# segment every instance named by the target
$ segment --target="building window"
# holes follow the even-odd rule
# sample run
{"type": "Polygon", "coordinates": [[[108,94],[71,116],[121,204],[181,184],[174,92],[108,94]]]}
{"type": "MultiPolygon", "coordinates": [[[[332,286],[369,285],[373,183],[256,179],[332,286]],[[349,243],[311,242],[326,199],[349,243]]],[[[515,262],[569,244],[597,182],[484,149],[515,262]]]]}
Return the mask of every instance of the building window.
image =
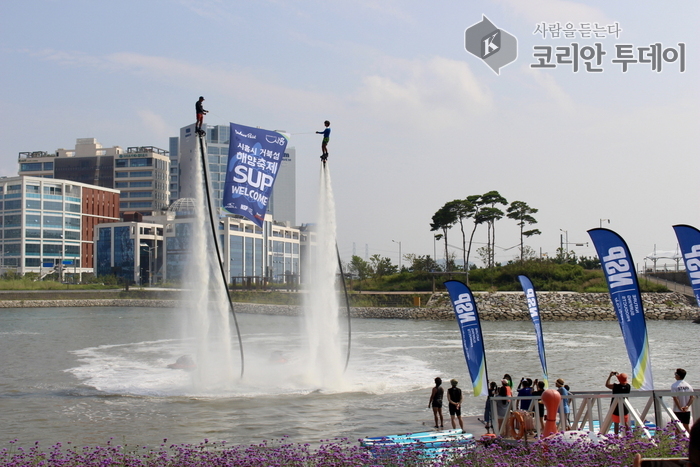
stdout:
{"type": "Polygon", "coordinates": [[[16,215],[6,215],[5,217],[5,221],[4,226],[7,227],[21,227],[21,222],[22,216],[18,214],[16,215]]]}
{"type": "Polygon", "coordinates": [[[26,208],[29,209],[40,210],[41,208],[41,202],[42,201],[38,200],[27,199],[26,202],[26,208]]]}
{"type": "Polygon", "coordinates": [[[81,235],[79,231],[64,231],[65,239],[70,240],[79,240],[81,239],[81,235]]]}
{"type": "Polygon", "coordinates": [[[81,211],[81,206],[78,204],[74,204],[66,203],[65,206],[65,210],[69,212],[80,213],[81,211]]]}
{"type": "Polygon", "coordinates": [[[63,227],[63,218],[59,216],[46,216],[46,214],[43,218],[43,226],[46,228],[55,228],[62,229],[63,227]]]}
{"type": "Polygon", "coordinates": [[[129,176],[129,172],[116,172],[115,174],[115,178],[128,178],[129,176]]]}
{"type": "Polygon", "coordinates": [[[20,210],[21,208],[21,200],[8,200],[10,201],[5,201],[5,210],[7,211],[16,210],[20,210]]]}
{"type": "Polygon", "coordinates": [[[129,193],[129,197],[134,198],[148,198],[152,197],[152,191],[134,191],[136,192],[131,192],[129,193]]]}
{"type": "Polygon", "coordinates": [[[25,233],[26,238],[40,238],[41,234],[41,230],[35,229],[27,229],[26,228],[25,233]]]}
{"type": "Polygon", "coordinates": [[[153,165],[153,159],[151,158],[136,158],[134,159],[130,159],[130,167],[149,167],[153,165]]]}
{"type": "Polygon", "coordinates": [[[52,162],[45,162],[43,165],[43,169],[46,171],[53,170],[54,168],[54,163],[52,162]]]}
{"type": "Polygon", "coordinates": [[[55,244],[45,243],[43,246],[43,252],[44,256],[62,256],[63,248],[64,247],[60,244],[55,244]]]}
{"type": "Polygon", "coordinates": [[[68,229],[79,230],[80,228],[80,218],[65,217],[65,228],[68,229]]]}
{"type": "Polygon", "coordinates": [[[119,188],[117,189],[124,188],[128,188],[129,186],[129,182],[115,182],[115,188],[119,188]]]}
{"type": "Polygon", "coordinates": [[[43,238],[46,239],[62,239],[63,237],[63,231],[61,230],[43,230],[43,238]]]}
{"type": "Polygon", "coordinates": [[[27,243],[25,246],[25,255],[30,256],[39,256],[40,254],[40,249],[41,245],[39,244],[27,243]]]}
{"type": "Polygon", "coordinates": [[[42,163],[21,163],[20,166],[20,171],[41,171],[42,169],[42,163]]]}
{"type": "Polygon", "coordinates": [[[44,210],[53,211],[63,211],[63,203],[61,202],[49,201],[44,201],[44,210]]]}
{"type": "Polygon", "coordinates": [[[26,185],[26,190],[25,188],[26,193],[40,193],[40,187],[35,185],[26,185]]]}
{"type": "Polygon", "coordinates": [[[115,167],[121,168],[126,167],[128,167],[128,160],[126,159],[117,159],[115,162],[115,167]]]}
{"type": "Polygon", "coordinates": [[[16,239],[21,238],[21,229],[17,228],[18,229],[6,229],[4,235],[5,239],[16,239]]]}
{"type": "Polygon", "coordinates": [[[129,172],[131,178],[132,177],[152,177],[152,171],[136,171],[132,172],[129,172]]]}
{"type": "Polygon", "coordinates": [[[25,267],[40,267],[41,265],[41,259],[39,258],[25,258],[25,267]]]}
{"type": "Polygon", "coordinates": [[[49,195],[62,195],[62,187],[58,186],[44,186],[44,194],[49,195]]]}

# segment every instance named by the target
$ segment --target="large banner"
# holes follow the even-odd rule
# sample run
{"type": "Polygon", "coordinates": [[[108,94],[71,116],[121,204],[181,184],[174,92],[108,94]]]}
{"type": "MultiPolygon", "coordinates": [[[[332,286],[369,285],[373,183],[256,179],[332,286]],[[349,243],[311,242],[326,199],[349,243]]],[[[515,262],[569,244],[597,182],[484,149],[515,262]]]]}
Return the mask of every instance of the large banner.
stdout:
{"type": "Polygon", "coordinates": [[[676,225],[673,226],[678,240],[686,269],[687,274],[697,302],[700,307],[700,231],[694,227],[687,225],[676,225]]]}
{"type": "Polygon", "coordinates": [[[534,287],[530,279],[524,275],[519,275],[518,278],[521,284],[525,297],[531,319],[535,329],[536,338],[543,375],[542,381],[546,382],[544,387],[548,387],[548,374],[546,361],[543,335],[538,301],[534,287]]]}
{"type": "Polygon", "coordinates": [[[472,382],[474,396],[488,395],[488,386],[484,345],[480,322],[476,305],[472,292],[464,283],[452,280],[445,282],[454,309],[461,333],[463,350],[472,382]]]}
{"type": "Polygon", "coordinates": [[[228,162],[223,198],[223,207],[228,213],[243,215],[262,228],[274,182],[282,161],[287,142],[287,138],[282,134],[272,131],[235,124],[231,122],[228,162]]]}
{"type": "Polygon", "coordinates": [[[653,384],[650,354],[647,331],[640,291],[633,261],[628,247],[623,239],[616,233],[608,229],[596,228],[588,231],[597,251],[608,285],[610,295],[618,321],[620,325],[632,369],[632,386],[637,389],[653,390],[653,384]]]}

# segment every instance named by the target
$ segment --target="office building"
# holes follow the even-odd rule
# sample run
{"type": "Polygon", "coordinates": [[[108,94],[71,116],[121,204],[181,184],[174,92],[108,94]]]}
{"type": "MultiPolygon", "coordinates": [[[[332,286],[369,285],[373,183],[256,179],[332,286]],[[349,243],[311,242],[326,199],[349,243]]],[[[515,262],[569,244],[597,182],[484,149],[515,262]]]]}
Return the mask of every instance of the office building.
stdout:
{"type": "Polygon", "coordinates": [[[19,176],[25,175],[66,180],[120,190],[122,194],[119,208],[119,212],[137,212],[147,215],[167,207],[170,201],[169,186],[170,159],[168,151],[151,146],[137,147],[128,147],[125,152],[121,147],[104,148],[95,138],[78,138],[74,149],[58,149],[54,154],[41,151],[19,153],[19,176]]]}
{"type": "Polygon", "coordinates": [[[66,180],[23,176],[10,178],[0,178],[2,234],[0,242],[2,257],[0,266],[3,272],[10,270],[23,274],[30,272],[44,274],[56,269],[75,274],[93,271],[93,233],[95,225],[119,221],[119,191],[66,180]]]}

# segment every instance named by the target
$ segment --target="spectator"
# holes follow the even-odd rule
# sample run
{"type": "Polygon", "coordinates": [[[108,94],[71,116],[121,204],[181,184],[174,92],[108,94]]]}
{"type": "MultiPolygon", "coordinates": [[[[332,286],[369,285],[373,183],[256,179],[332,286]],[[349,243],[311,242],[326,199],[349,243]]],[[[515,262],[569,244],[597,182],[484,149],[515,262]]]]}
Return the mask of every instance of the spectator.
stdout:
{"type": "MultiPolygon", "coordinates": [[[[518,386],[517,393],[518,397],[526,397],[531,396],[533,392],[532,385],[532,379],[528,378],[522,378],[518,386]]],[[[526,411],[530,409],[531,404],[532,400],[520,400],[520,409],[526,411]]]]}
{"type": "Polygon", "coordinates": [[[555,383],[557,391],[561,394],[562,398],[562,403],[565,421],[566,422],[562,424],[565,426],[565,430],[570,430],[570,401],[568,398],[564,398],[564,396],[568,396],[570,394],[565,385],[565,381],[559,377],[555,383]]]}
{"type": "Polygon", "coordinates": [[[435,421],[435,428],[440,428],[444,427],[443,417],[442,410],[442,405],[444,390],[441,386],[442,381],[440,377],[436,377],[434,381],[435,382],[435,386],[432,390],[428,406],[430,408],[432,408],[435,421]],[[439,424],[437,423],[439,418],[439,424]]]}
{"type": "MultiPolygon", "coordinates": [[[[631,392],[631,387],[627,382],[627,375],[624,373],[613,372],[608,375],[605,385],[608,389],[611,389],[613,394],[627,394],[631,392]],[[611,383],[610,380],[613,376],[617,376],[619,383],[611,383]]],[[[623,407],[623,422],[626,427],[629,426],[629,417],[628,410],[624,403],[626,399],[622,398],[617,401],[613,398],[611,405],[615,404],[615,406],[612,417],[614,424],[615,435],[619,433],[620,418],[619,413],[619,407],[623,407]]]]}
{"type": "MultiPolygon", "coordinates": [[[[674,412],[679,421],[682,423],[686,430],[689,430],[690,418],[690,407],[694,399],[694,396],[673,396],[674,406],[674,412]]],[[[671,386],[671,391],[676,392],[692,392],[693,388],[684,380],[687,371],[679,367],[674,374],[676,381],[671,386]]]]}

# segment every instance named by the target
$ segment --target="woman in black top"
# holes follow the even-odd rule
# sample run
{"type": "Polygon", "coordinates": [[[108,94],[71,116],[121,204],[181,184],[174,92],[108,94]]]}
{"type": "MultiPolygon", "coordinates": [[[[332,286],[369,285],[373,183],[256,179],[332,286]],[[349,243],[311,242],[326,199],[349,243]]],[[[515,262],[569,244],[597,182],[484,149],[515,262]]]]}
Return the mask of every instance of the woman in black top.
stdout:
{"type": "Polygon", "coordinates": [[[432,390],[428,406],[429,408],[432,407],[435,421],[435,428],[442,428],[444,425],[442,410],[442,405],[444,390],[441,386],[442,381],[440,377],[436,377],[435,380],[435,386],[432,390]],[[438,425],[438,417],[440,422],[438,425]]]}

